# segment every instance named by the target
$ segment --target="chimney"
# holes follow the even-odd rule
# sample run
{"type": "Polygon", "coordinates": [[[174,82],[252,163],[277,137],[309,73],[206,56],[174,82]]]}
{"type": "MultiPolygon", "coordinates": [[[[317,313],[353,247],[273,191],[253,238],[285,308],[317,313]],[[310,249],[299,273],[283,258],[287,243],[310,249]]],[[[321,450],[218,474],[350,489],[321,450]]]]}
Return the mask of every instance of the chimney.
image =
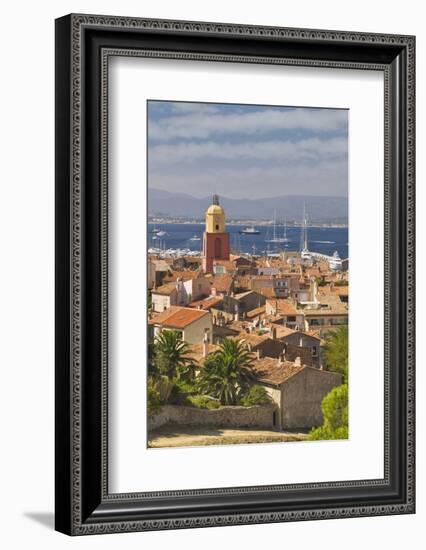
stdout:
{"type": "Polygon", "coordinates": [[[203,341],[203,358],[206,358],[208,354],[208,329],[205,329],[203,341]]]}
{"type": "Polygon", "coordinates": [[[297,356],[294,361],[295,366],[301,366],[301,360],[300,356],[297,356]]]}
{"type": "Polygon", "coordinates": [[[276,327],[273,327],[272,330],[272,339],[274,339],[275,341],[276,337],[277,331],[276,327]]]}
{"type": "Polygon", "coordinates": [[[260,349],[259,347],[256,351],[256,355],[258,360],[261,359],[262,354],[260,349]]]}

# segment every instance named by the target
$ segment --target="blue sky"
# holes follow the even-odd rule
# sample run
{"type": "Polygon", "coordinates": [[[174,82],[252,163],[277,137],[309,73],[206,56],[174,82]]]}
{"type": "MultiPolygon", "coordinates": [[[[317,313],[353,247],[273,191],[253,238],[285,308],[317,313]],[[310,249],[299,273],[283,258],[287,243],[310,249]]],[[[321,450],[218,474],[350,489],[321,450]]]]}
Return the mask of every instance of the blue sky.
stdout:
{"type": "Polygon", "coordinates": [[[291,107],[148,101],[148,177],[149,187],[201,197],[215,193],[232,198],[257,198],[287,195],[348,196],[348,110],[291,107]]]}

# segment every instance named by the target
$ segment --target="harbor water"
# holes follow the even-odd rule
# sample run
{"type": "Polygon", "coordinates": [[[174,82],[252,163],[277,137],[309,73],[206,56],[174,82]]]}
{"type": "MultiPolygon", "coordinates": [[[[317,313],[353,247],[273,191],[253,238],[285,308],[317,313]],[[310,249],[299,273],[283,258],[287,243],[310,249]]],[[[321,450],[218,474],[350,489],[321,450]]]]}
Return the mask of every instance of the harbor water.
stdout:
{"type": "MultiPolygon", "coordinates": [[[[301,247],[301,228],[276,226],[276,236],[281,242],[273,242],[273,236],[272,227],[267,225],[254,226],[260,232],[256,234],[241,234],[241,231],[247,226],[227,224],[226,229],[230,236],[230,248],[236,252],[258,255],[274,254],[284,251],[299,251],[301,247]],[[286,242],[282,242],[284,235],[288,238],[286,242]]],[[[196,252],[201,252],[204,224],[174,223],[155,224],[148,223],[148,248],[160,248],[164,250],[181,250],[186,249],[196,252]]],[[[307,227],[308,247],[310,251],[330,255],[337,251],[342,259],[349,258],[348,243],[348,227],[307,227]]]]}

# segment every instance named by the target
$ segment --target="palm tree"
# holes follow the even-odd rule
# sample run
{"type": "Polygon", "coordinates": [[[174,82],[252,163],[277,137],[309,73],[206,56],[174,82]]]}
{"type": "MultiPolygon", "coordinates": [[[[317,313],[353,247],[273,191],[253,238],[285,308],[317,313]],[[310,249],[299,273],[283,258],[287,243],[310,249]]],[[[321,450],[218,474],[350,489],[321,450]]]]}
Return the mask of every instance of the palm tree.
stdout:
{"type": "Polygon", "coordinates": [[[243,342],[226,339],[220,344],[220,349],[208,356],[200,375],[199,386],[200,391],[213,397],[218,398],[223,405],[235,405],[240,395],[246,391],[253,379],[253,375],[250,366],[252,362],[252,357],[248,348],[243,342]]]}
{"type": "Polygon", "coordinates": [[[328,370],[341,373],[343,377],[343,383],[347,383],[348,371],[348,326],[342,326],[333,332],[329,332],[325,337],[326,343],[324,347],[324,352],[325,366],[328,370]]]}
{"type": "Polygon", "coordinates": [[[173,330],[164,330],[154,339],[154,362],[157,372],[161,375],[166,377],[171,382],[178,378],[187,374],[193,364],[193,358],[189,355],[190,349],[188,344],[182,340],[182,336],[180,332],[173,330]]]}

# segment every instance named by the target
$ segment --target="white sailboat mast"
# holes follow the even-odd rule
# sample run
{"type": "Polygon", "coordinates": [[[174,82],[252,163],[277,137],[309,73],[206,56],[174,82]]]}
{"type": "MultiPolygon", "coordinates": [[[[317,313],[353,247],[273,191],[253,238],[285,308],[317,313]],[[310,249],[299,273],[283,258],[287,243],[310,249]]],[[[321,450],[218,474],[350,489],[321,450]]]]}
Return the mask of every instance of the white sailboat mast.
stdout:
{"type": "Polygon", "coordinates": [[[276,208],[274,211],[274,216],[273,233],[273,239],[275,242],[276,238],[276,208]]]}
{"type": "Polygon", "coordinates": [[[306,211],[306,207],[304,203],[304,249],[307,250],[308,250],[307,235],[307,222],[306,211]]]}
{"type": "Polygon", "coordinates": [[[308,250],[307,226],[306,206],[304,202],[303,209],[303,218],[301,230],[301,236],[300,245],[301,251],[306,250],[308,250]]]}

